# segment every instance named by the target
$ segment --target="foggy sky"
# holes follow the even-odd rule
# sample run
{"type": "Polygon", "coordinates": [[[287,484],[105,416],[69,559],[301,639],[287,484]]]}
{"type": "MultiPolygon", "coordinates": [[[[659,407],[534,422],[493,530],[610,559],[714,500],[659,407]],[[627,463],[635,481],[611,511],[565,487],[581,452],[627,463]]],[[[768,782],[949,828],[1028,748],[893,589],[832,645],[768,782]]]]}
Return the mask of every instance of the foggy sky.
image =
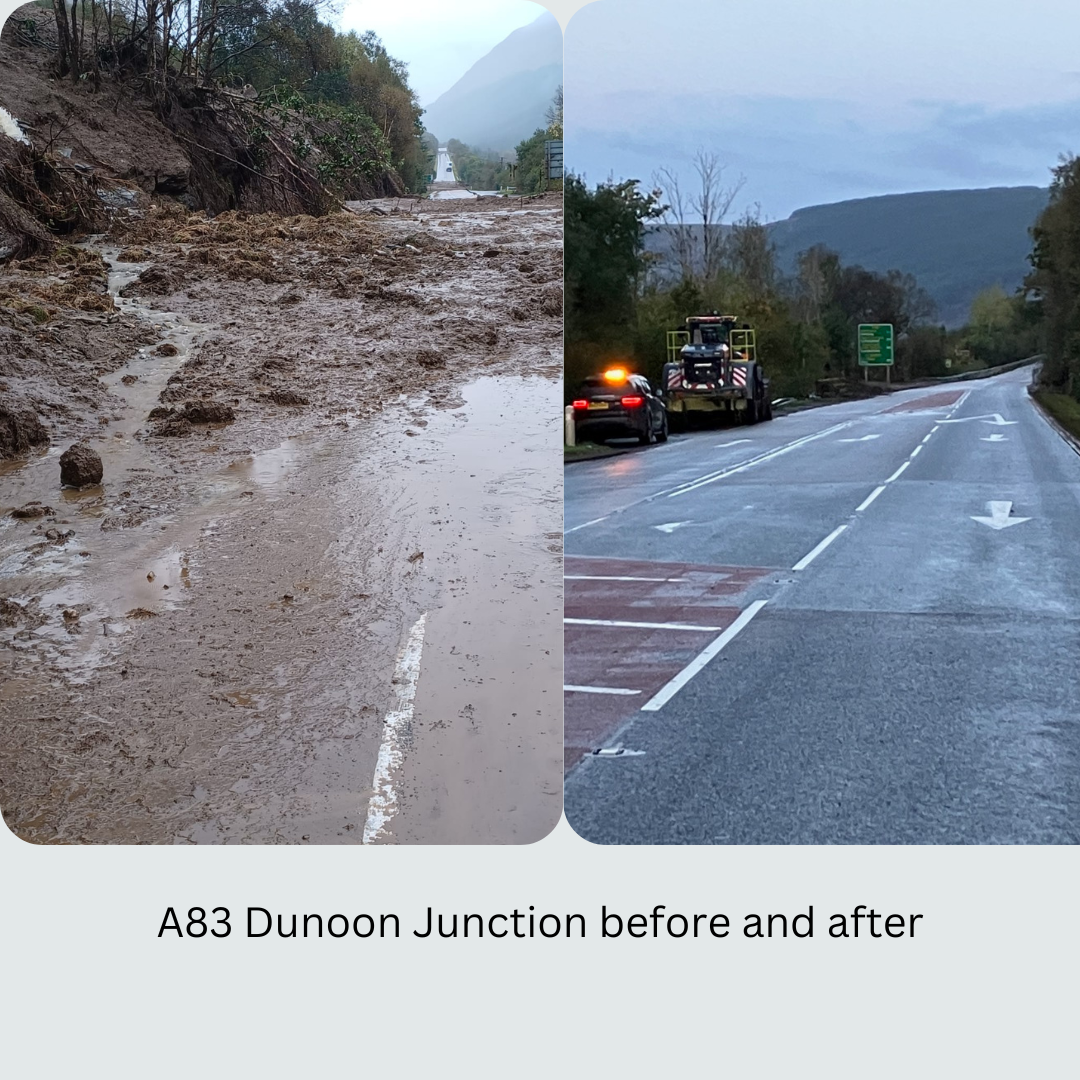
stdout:
{"type": "Polygon", "coordinates": [[[685,172],[698,146],[716,150],[727,165],[726,180],[745,179],[738,208],[758,204],[765,219],[783,218],[800,206],[900,191],[1047,183],[1060,152],[1080,149],[1080,6],[1052,0],[962,2],[911,0],[885,5],[857,0],[728,0],[722,5],[696,0],[598,0],[575,14],[566,31],[566,150],[568,167],[594,181],[632,177],[646,181],[664,164],[685,172]]]}

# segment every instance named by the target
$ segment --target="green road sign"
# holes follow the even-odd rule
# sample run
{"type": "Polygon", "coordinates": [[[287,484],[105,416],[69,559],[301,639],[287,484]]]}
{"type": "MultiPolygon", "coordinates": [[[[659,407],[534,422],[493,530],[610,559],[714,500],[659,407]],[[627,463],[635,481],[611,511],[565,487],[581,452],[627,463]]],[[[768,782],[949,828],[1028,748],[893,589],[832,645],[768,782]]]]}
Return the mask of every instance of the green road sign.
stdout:
{"type": "Polygon", "coordinates": [[[894,349],[893,326],[889,324],[858,324],[858,363],[862,366],[891,366],[894,362],[894,349]]]}

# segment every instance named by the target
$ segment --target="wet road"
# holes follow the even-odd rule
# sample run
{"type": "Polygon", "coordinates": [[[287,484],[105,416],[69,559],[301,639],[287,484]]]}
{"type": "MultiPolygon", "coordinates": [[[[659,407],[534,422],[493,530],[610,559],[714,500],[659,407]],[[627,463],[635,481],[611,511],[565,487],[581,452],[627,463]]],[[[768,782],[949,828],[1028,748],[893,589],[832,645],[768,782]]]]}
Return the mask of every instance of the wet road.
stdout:
{"type": "Polygon", "coordinates": [[[998,378],[817,409],[752,428],[696,433],[649,452],[571,466],[566,472],[567,586],[566,668],[567,818],[584,837],[602,843],[1068,843],[1080,841],[1080,580],[1074,538],[1080,534],[1080,458],[1037,412],[1026,393],[1029,369],[998,378]]]}

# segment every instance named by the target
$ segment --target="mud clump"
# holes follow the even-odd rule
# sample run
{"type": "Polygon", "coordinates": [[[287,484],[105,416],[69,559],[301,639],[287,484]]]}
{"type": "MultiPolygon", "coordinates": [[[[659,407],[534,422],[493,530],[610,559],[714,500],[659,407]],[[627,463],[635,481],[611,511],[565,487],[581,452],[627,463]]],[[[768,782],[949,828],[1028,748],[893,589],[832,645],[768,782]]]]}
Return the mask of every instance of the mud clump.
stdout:
{"type": "Polygon", "coordinates": [[[60,456],[61,485],[78,488],[100,484],[103,476],[103,467],[101,457],[85,443],[78,443],[70,447],[60,456]]]}
{"type": "Polygon", "coordinates": [[[175,271],[167,270],[157,266],[153,266],[142,272],[136,279],[120,289],[119,296],[126,298],[167,295],[177,291],[182,283],[182,276],[175,271]]]}
{"type": "Polygon", "coordinates": [[[194,401],[186,403],[181,414],[189,423],[228,423],[235,421],[235,410],[229,405],[220,402],[210,401],[194,401]]]}
{"type": "Polygon", "coordinates": [[[121,379],[122,384],[128,386],[135,384],[138,380],[138,376],[131,374],[126,374],[121,379]]]}
{"type": "Polygon", "coordinates": [[[56,512],[54,508],[37,502],[30,502],[21,507],[15,509],[11,511],[11,517],[19,519],[35,519],[55,515],[56,512]]]}
{"type": "Polygon", "coordinates": [[[34,411],[30,409],[0,403],[0,459],[20,456],[28,453],[36,447],[49,445],[48,432],[34,411]]]}
{"type": "Polygon", "coordinates": [[[170,415],[151,430],[150,434],[157,437],[178,438],[190,435],[193,430],[193,424],[182,416],[170,415]]]}
{"type": "Polygon", "coordinates": [[[151,258],[151,254],[148,249],[140,247],[126,247],[118,253],[115,261],[125,263],[138,263],[147,261],[151,258]]]}
{"type": "Polygon", "coordinates": [[[156,347],[155,351],[156,355],[164,357],[172,357],[177,355],[179,351],[177,347],[170,343],[162,343],[156,347]]]}
{"type": "Polygon", "coordinates": [[[281,406],[302,406],[310,404],[308,397],[294,390],[274,390],[265,395],[265,399],[273,404],[281,406]]]}
{"type": "Polygon", "coordinates": [[[424,348],[417,351],[414,357],[414,362],[421,367],[427,369],[438,369],[446,367],[446,357],[436,350],[424,348]]]}

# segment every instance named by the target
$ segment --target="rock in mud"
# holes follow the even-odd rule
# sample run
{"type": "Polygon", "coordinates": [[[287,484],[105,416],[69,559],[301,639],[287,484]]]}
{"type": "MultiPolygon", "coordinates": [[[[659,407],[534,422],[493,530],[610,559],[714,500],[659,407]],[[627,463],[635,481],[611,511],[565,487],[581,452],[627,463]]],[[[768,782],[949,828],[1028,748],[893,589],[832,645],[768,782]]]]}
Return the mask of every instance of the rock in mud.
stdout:
{"type": "Polygon", "coordinates": [[[179,350],[175,345],[166,342],[161,344],[154,350],[157,356],[168,357],[176,356],[179,350]]]}
{"type": "Polygon", "coordinates": [[[120,295],[125,298],[132,297],[160,295],[166,295],[177,291],[182,282],[180,275],[157,267],[151,267],[144,271],[134,280],[120,290],[120,295]]]}
{"type": "Polygon", "coordinates": [[[70,447],[60,457],[61,485],[79,488],[102,483],[103,467],[100,455],[84,443],[78,443],[70,447]]]}
{"type": "Polygon", "coordinates": [[[48,445],[49,441],[48,432],[33,410],[4,404],[0,401],[0,459],[14,457],[29,453],[35,447],[48,445]]]}

